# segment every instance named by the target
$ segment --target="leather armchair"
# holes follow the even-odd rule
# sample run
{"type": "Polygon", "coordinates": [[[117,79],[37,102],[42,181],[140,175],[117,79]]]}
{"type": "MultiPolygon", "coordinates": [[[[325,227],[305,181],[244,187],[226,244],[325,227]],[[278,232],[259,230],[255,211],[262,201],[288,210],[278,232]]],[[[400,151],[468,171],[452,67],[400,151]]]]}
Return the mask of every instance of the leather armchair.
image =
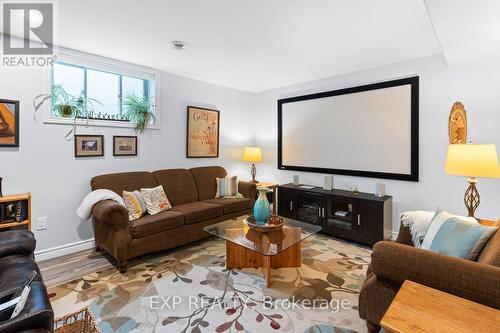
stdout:
{"type": "Polygon", "coordinates": [[[36,241],[34,236],[32,232],[24,230],[9,230],[0,232],[0,258],[18,254],[28,256],[33,256],[34,251],[36,246],[36,241]]]}
{"type": "Polygon", "coordinates": [[[22,286],[22,284],[33,270],[37,271],[37,276],[31,286],[31,290],[24,308],[16,318],[9,320],[0,321],[0,333],[28,332],[37,333],[53,332],[53,324],[54,314],[47,293],[47,291],[37,265],[33,257],[33,253],[36,245],[36,241],[32,233],[26,230],[11,230],[0,232],[0,300],[18,291],[22,286]]]}

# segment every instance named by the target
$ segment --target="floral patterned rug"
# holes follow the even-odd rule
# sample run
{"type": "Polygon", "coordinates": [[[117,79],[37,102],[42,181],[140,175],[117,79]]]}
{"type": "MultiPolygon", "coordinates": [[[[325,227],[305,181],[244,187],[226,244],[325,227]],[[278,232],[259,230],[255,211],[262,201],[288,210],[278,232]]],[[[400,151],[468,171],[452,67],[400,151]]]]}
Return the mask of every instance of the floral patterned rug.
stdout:
{"type": "Polygon", "coordinates": [[[172,251],[162,255],[142,260],[122,275],[113,267],[48,289],[57,318],[87,306],[91,308],[103,333],[112,332],[185,332],[190,333],[213,332],[260,332],[326,333],[333,332],[366,332],[364,321],[359,318],[357,308],[359,291],[363,282],[370,257],[370,250],[320,235],[315,235],[303,241],[302,268],[277,269],[272,271],[272,287],[266,289],[262,271],[254,269],[236,270],[225,270],[225,244],[222,240],[212,239],[172,251]]]}

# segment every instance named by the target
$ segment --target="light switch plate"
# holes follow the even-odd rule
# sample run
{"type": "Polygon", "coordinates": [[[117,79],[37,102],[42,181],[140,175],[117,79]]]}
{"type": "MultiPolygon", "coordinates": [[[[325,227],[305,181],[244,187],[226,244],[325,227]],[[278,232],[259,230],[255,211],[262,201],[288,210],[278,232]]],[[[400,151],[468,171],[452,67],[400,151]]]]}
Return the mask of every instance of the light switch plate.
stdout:
{"type": "Polygon", "coordinates": [[[37,230],[43,230],[47,229],[47,217],[38,217],[37,220],[37,230]]]}

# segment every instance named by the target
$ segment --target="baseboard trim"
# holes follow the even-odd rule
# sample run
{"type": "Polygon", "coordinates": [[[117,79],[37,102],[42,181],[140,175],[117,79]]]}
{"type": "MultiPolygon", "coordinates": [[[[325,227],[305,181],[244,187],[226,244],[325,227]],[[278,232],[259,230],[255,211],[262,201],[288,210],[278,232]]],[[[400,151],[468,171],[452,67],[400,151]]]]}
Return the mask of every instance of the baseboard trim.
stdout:
{"type": "Polygon", "coordinates": [[[89,239],[81,241],[68,244],[47,249],[38,251],[35,251],[35,261],[41,261],[56,258],[65,255],[70,254],[81,251],[87,250],[92,248],[95,246],[95,242],[94,238],[89,239]]]}

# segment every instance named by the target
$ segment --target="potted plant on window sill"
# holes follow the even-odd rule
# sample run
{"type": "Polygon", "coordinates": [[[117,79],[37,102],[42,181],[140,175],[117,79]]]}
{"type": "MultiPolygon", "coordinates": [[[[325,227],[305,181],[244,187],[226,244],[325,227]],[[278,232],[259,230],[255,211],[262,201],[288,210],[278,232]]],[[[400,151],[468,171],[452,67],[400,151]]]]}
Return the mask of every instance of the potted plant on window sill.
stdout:
{"type": "Polygon", "coordinates": [[[154,118],[155,116],[154,111],[154,105],[149,98],[143,96],[139,96],[134,93],[126,95],[122,102],[122,106],[124,115],[130,122],[134,124],[137,133],[142,133],[154,118]]]}
{"type": "Polygon", "coordinates": [[[86,97],[82,95],[78,96],[73,96],[67,93],[61,85],[54,85],[50,94],[42,94],[35,97],[33,104],[36,112],[47,100],[51,100],[52,104],[52,110],[56,116],[65,118],[84,117],[88,117],[88,113],[95,111],[95,104],[101,104],[100,102],[94,99],[86,97]]]}
{"type": "Polygon", "coordinates": [[[95,99],[89,98],[81,94],[80,96],[72,96],[66,92],[62,85],[53,85],[50,94],[42,94],[35,97],[33,103],[35,113],[39,110],[44,103],[49,100],[51,101],[51,109],[54,115],[58,117],[73,119],[73,127],[64,138],[68,138],[70,134],[76,132],[77,118],[86,118],[88,125],[89,115],[95,111],[95,104],[103,105],[95,99]]]}

